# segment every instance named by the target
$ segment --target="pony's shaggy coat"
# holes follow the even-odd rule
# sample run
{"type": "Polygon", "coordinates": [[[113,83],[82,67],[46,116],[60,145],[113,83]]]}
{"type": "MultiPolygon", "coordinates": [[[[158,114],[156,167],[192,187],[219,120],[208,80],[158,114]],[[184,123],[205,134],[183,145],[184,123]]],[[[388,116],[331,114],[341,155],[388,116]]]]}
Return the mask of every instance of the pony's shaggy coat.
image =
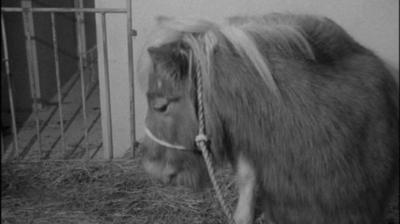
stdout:
{"type": "MultiPolygon", "coordinates": [[[[171,95],[189,97],[179,101],[166,100],[165,106],[175,103],[168,114],[180,113],[179,118],[173,117],[167,122],[156,123],[169,115],[152,111],[153,98],[149,98],[149,110],[146,125],[155,129],[160,138],[194,148],[193,140],[197,129],[196,117],[195,78],[191,64],[200,63],[204,84],[206,122],[206,130],[211,140],[211,150],[217,161],[230,161],[235,167],[241,158],[245,159],[254,171],[258,188],[258,197],[262,203],[267,220],[277,223],[333,223],[373,224],[382,222],[384,208],[393,186],[395,177],[398,173],[398,89],[394,80],[382,63],[373,53],[356,42],[337,24],[326,18],[304,15],[280,14],[271,14],[260,17],[234,17],[229,19],[227,24],[219,25],[204,21],[183,21],[164,18],[158,19],[161,31],[149,45],[149,54],[144,55],[141,72],[148,78],[148,93],[158,93],[158,97],[171,99],[171,95]],[[186,111],[174,111],[174,108],[191,108],[186,111]],[[162,80],[162,85],[154,85],[158,80],[162,80]]],[[[181,152],[171,149],[161,149],[147,141],[143,145],[155,159],[145,159],[145,163],[157,163],[161,168],[150,170],[161,175],[164,166],[179,167],[171,177],[179,176],[179,172],[184,172],[187,178],[187,169],[193,171],[196,178],[192,178],[192,183],[198,184],[205,170],[202,164],[196,161],[202,158],[195,153],[181,152]]]]}

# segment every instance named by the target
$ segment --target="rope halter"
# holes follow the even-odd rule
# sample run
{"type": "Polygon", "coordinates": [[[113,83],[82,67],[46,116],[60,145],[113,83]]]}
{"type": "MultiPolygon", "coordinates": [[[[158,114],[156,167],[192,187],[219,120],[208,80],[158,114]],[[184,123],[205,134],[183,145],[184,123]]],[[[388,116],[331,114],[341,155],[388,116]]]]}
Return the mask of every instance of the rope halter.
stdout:
{"type": "MultiPolygon", "coordinates": [[[[197,148],[201,151],[206,164],[207,170],[218,200],[230,224],[235,224],[230,208],[227,205],[223,198],[220,187],[216,179],[212,156],[207,148],[209,141],[206,135],[205,130],[205,117],[203,99],[203,88],[201,66],[200,60],[196,62],[196,84],[195,86],[197,95],[198,121],[198,126],[199,128],[197,136],[195,138],[197,148]]],[[[163,146],[174,149],[181,150],[192,150],[182,145],[173,144],[158,138],[145,126],[145,134],[155,142],[163,146]]],[[[189,57],[189,72],[193,71],[192,70],[192,52],[190,52],[189,57]]],[[[208,69],[205,72],[209,73],[209,64],[203,66],[208,69]]]]}
{"type": "MultiPolygon", "coordinates": [[[[206,164],[207,170],[218,200],[230,224],[235,224],[230,208],[227,205],[222,195],[220,187],[216,179],[212,156],[207,148],[209,141],[205,133],[205,118],[203,98],[203,85],[202,78],[201,65],[199,61],[196,64],[196,86],[198,110],[198,120],[199,126],[198,124],[199,129],[198,134],[195,138],[196,144],[201,151],[206,164]]],[[[190,59],[189,66],[190,72],[192,67],[191,63],[192,53],[190,53],[190,59]]],[[[206,66],[208,75],[210,73],[209,69],[210,65],[208,63],[206,66]]]]}

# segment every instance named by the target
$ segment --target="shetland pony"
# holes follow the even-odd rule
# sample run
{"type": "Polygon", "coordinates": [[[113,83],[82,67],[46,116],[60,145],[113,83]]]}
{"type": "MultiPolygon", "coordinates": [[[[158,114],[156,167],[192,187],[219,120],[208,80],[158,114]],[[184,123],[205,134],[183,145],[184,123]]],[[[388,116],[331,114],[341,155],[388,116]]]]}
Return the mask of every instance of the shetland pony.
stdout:
{"type": "Polygon", "coordinates": [[[393,78],[376,55],[355,41],[336,23],[326,18],[307,15],[278,14],[255,17],[232,17],[223,25],[200,20],[180,20],[159,18],[159,26],[141,60],[141,76],[147,80],[147,90],[148,110],[146,118],[146,136],[141,144],[144,149],[143,164],[146,171],[164,182],[195,187],[204,186],[208,179],[203,159],[194,142],[198,126],[195,68],[199,65],[203,81],[206,132],[210,140],[210,151],[218,163],[230,162],[235,169],[239,196],[234,216],[237,224],[253,223],[255,202],[260,200],[267,223],[293,224],[349,223],[358,224],[373,224],[382,222],[384,210],[398,172],[398,120],[398,88],[393,78]]]}

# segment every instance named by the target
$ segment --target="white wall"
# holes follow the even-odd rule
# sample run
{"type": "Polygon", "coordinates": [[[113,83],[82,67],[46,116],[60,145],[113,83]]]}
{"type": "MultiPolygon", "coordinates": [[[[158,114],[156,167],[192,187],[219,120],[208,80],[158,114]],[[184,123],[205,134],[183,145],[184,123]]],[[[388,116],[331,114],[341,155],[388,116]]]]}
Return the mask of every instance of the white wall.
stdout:
{"type": "Polygon", "coordinates": [[[317,14],[329,17],[341,25],[357,40],[366,46],[372,49],[386,61],[390,64],[398,69],[399,51],[399,0],[249,0],[245,1],[239,0],[170,0],[166,1],[152,0],[135,0],[133,3],[133,8],[135,27],[140,33],[135,42],[136,48],[135,53],[141,50],[139,46],[142,46],[148,32],[154,24],[154,17],[158,15],[163,15],[179,17],[199,17],[209,19],[215,21],[221,21],[225,16],[245,14],[244,15],[262,14],[270,12],[296,12],[317,14]]]}
{"type": "MultiPolygon", "coordinates": [[[[130,118],[129,95],[128,56],[127,47],[126,22],[126,18],[125,14],[106,14],[107,37],[109,66],[110,88],[112,128],[114,152],[114,157],[120,157],[130,146],[130,118]]],[[[101,109],[101,122],[103,133],[103,147],[107,147],[108,143],[107,137],[108,135],[106,116],[102,116],[107,113],[105,99],[105,80],[104,65],[103,42],[100,15],[97,15],[96,21],[97,27],[98,64],[99,72],[100,97],[101,109]]],[[[122,0],[95,0],[95,4],[96,8],[125,8],[126,1],[122,0]]],[[[105,150],[105,156],[107,157],[107,150],[105,150]]]]}
{"type": "MultiPolygon", "coordinates": [[[[218,22],[222,21],[225,17],[233,15],[245,15],[264,14],[270,12],[296,12],[317,14],[326,16],[332,19],[342,26],[357,40],[365,46],[376,52],[390,67],[398,79],[399,59],[399,0],[246,0],[133,0],[133,27],[138,31],[138,35],[134,40],[134,60],[136,64],[147,37],[154,24],[154,18],[159,15],[178,17],[196,17],[203,18],[218,22]]],[[[116,21],[109,21],[109,37],[114,36],[116,43],[110,41],[110,52],[111,66],[116,69],[111,73],[112,79],[111,85],[112,99],[113,103],[114,145],[118,148],[127,148],[129,144],[129,126],[129,110],[128,99],[129,93],[127,71],[127,53],[120,54],[127,50],[120,47],[120,43],[125,44],[125,20],[116,21]]],[[[144,94],[137,84],[136,89],[136,125],[138,138],[143,136],[143,128],[146,105],[144,94]]],[[[101,7],[124,7],[125,0],[110,1],[104,0],[96,0],[96,6],[101,7]]]]}

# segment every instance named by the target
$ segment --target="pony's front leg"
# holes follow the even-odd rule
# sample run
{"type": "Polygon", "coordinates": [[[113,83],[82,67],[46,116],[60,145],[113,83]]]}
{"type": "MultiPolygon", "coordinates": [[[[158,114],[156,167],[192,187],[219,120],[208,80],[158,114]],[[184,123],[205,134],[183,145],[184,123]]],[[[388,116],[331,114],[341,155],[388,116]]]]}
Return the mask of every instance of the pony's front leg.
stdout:
{"type": "Polygon", "coordinates": [[[250,165],[246,159],[242,157],[239,157],[237,165],[237,169],[236,174],[239,197],[237,205],[235,212],[234,217],[236,224],[252,224],[254,219],[255,197],[256,197],[255,193],[256,189],[256,176],[254,168],[250,165]]]}

